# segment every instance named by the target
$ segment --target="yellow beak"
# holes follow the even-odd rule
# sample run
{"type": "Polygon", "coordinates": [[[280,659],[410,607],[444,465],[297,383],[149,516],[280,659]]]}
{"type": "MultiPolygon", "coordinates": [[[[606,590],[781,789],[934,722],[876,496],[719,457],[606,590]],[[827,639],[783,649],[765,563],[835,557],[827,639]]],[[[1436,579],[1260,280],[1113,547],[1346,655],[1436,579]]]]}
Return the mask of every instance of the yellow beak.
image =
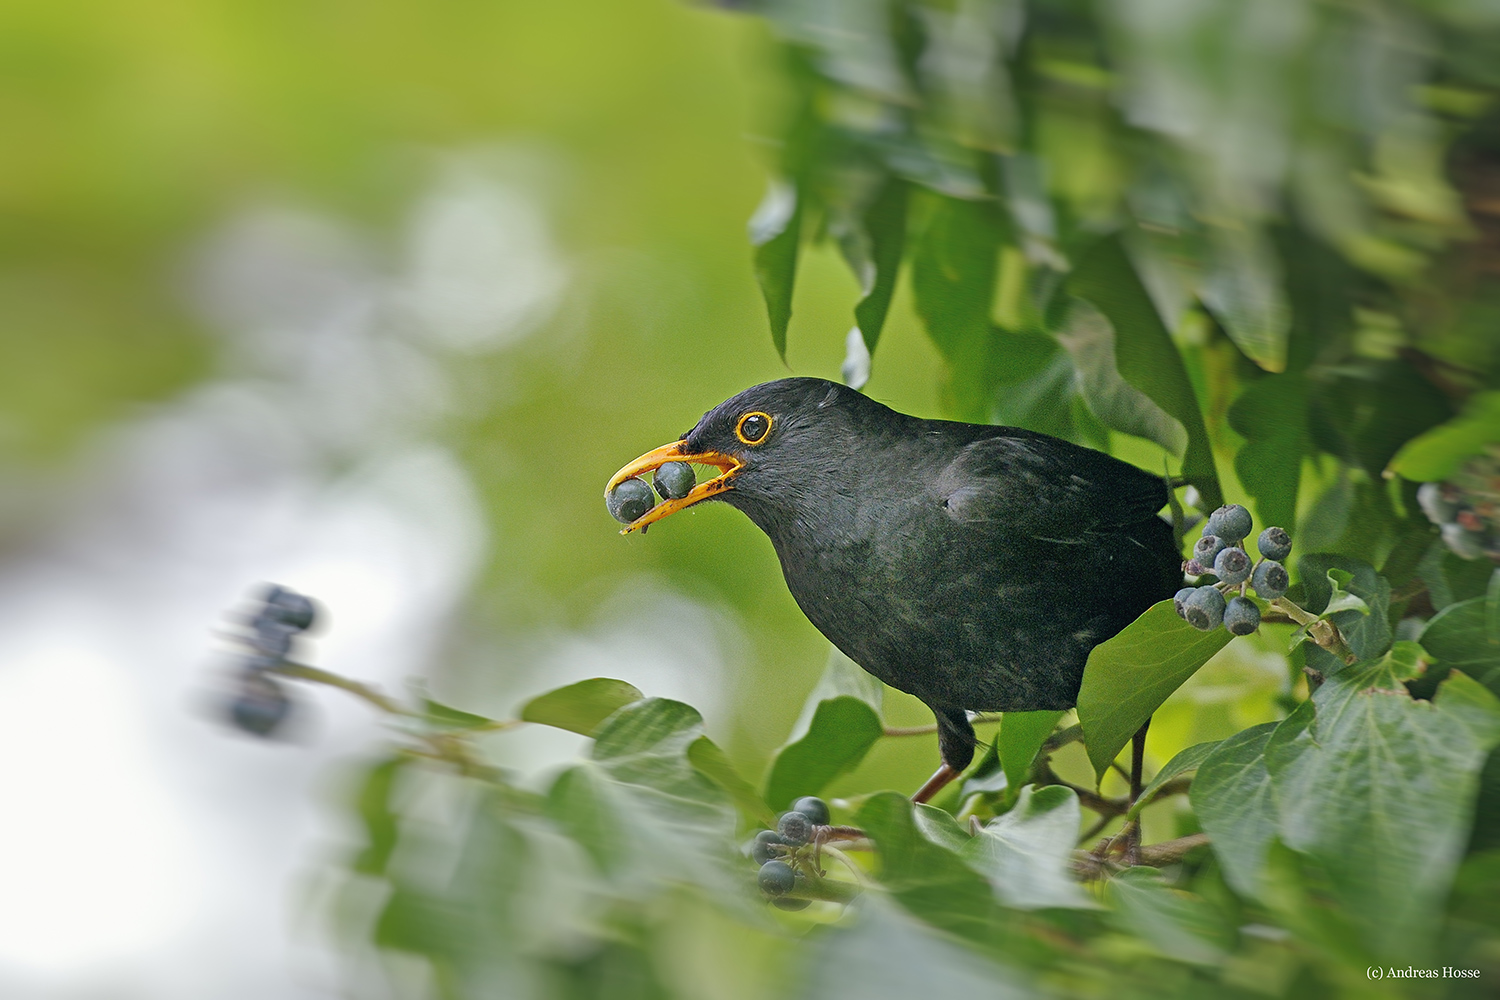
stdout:
{"type": "Polygon", "coordinates": [[[622,529],[621,534],[626,534],[645,527],[680,510],[733,488],[731,479],[744,465],[743,461],[731,455],[714,451],[692,453],[686,452],[685,441],[679,440],[652,450],[640,456],[620,469],[609,481],[606,487],[606,496],[625,480],[656,469],[669,462],[682,462],[712,466],[724,470],[718,475],[697,485],[683,498],[663,501],[643,516],[622,529]]]}

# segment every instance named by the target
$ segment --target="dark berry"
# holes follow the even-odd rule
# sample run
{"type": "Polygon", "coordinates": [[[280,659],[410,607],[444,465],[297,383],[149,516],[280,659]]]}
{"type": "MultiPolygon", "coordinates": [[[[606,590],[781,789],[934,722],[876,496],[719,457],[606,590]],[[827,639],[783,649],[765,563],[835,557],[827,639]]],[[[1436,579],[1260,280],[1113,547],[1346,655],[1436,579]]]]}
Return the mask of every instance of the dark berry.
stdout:
{"type": "Polygon", "coordinates": [[[1226,547],[1226,543],[1218,536],[1210,534],[1202,536],[1194,545],[1192,559],[1204,566],[1212,566],[1218,553],[1226,547]]]}
{"type": "Polygon", "coordinates": [[[795,871],[782,860],[770,860],[761,866],[758,875],[758,885],[769,896],[780,896],[790,891],[795,885],[795,871]]]}
{"type": "Polygon", "coordinates": [[[1214,573],[1222,582],[1233,585],[1241,583],[1249,578],[1252,567],[1251,558],[1242,548],[1230,547],[1220,551],[1214,562],[1214,573]]]}
{"type": "Polygon", "coordinates": [[[811,900],[803,898],[793,898],[784,897],[772,899],[772,904],[779,909],[786,911],[799,911],[805,909],[811,905],[811,900]]]}
{"type": "Polygon", "coordinates": [[[304,595],[278,585],[272,585],[267,591],[264,598],[264,607],[257,617],[257,624],[262,621],[276,622],[298,631],[310,629],[316,618],[316,609],[311,599],[304,595]]]}
{"type": "Polygon", "coordinates": [[[814,796],[804,796],[792,804],[792,811],[805,815],[813,825],[820,826],[828,825],[830,821],[830,812],[826,802],[814,796]]]}
{"type": "Polygon", "coordinates": [[[291,649],[294,637],[299,629],[282,622],[260,617],[254,622],[255,628],[248,640],[248,645],[260,656],[279,662],[284,659],[291,649]]]}
{"type": "Polygon", "coordinates": [[[1260,596],[1269,600],[1273,600],[1285,594],[1289,586],[1289,574],[1285,567],[1279,562],[1267,559],[1256,566],[1250,584],[1260,596]]]}
{"type": "Polygon", "coordinates": [[[239,729],[263,737],[269,736],[284,723],[292,708],[292,701],[281,685],[271,678],[258,673],[243,675],[239,693],[229,705],[230,720],[239,729]]]}
{"type": "Polygon", "coordinates": [[[756,863],[762,865],[780,856],[772,848],[783,845],[784,841],[778,833],[768,830],[761,830],[752,841],[751,854],[756,863]]]}
{"type": "Polygon", "coordinates": [[[1236,543],[1247,537],[1251,530],[1253,521],[1249,512],[1243,505],[1231,504],[1220,507],[1210,515],[1206,534],[1216,535],[1227,543],[1236,543]]]}
{"type": "Polygon", "coordinates": [[[681,499],[687,496],[696,484],[696,475],[691,465],[683,462],[669,462],[656,469],[653,480],[656,489],[663,499],[681,499]]]}
{"type": "Polygon", "coordinates": [[[1223,615],[1223,623],[1227,630],[1237,636],[1249,635],[1258,629],[1261,619],[1260,611],[1256,605],[1247,598],[1236,596],[1228,602],[1223,615]]]}
{"type": "Polygon", "coordinates": [[[1196,588],[1186,587],[1177,592],[1174,596],[1174,609],[1180,618],[1184,616],[1184,608],[1186,599],[1194,593],[1196,588]]]}
{"type": "Polygon", "coordinates": [[[1203,631],[1210,631],[1222,624],[1226,603],[1223,596],[1213,585],[1195,588],[1193,594],[1184,601],[1184,618],[1194,627],[1203,631]]]}
{"type": "Polygon", "coordinates": [[[1258,549],[1262,556],[1270,560],[1283,561],[1289,556],[1293,542],[1285,529],[1273,525],[1261,532],[1257,540],[1258,549]]]}
{"type": "Polygon", "coordinates": [[[617,520],[623,523],[632,523],[648,513],[654,506],[655,498],[650,486],[643,480],[635,477],[625,480],[606,496],[606,504],[611,515],[617,520]]]}
{"type": "Polygon", "coordinates": [[[778,831],[785,844],[796,846],[806,844],[812,836],[812,823],[804,814],[794,811],[790,811],[782,815],[779,822],[778,831]]]}

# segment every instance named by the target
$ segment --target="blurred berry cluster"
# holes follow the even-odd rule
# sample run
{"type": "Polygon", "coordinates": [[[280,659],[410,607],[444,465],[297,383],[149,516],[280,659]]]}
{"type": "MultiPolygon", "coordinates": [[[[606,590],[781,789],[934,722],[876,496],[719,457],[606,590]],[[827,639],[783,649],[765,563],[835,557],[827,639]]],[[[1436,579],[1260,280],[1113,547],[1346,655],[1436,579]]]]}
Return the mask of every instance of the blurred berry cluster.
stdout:
{"type": "Polygon", "coordinates": [[[274,583],[265,589],[254,612],[244,619],[245,628],[235,636],[242,650],[237,659],[233,693],[226,707],[229,720],[237,728],[258,736],[270,736],[286,722],[294,703],[283,685],[271,673],[287,661],[300,634],[311,628],[317,616],[311,598],[274,583]]]}
{"type": "Polygon", "coordinates": [[[800,910],[810,905],[810,899],[786,897],[796,886],[798,880],[805,877],[802,867],[812,863],[801,848],[820,842],[819,832],[827,832],[830,820],[830,809],[822,799],[812,796],[806,796],[793,803],[792,809],[781,816],[776,831],[764,830],[757,833],[751,845],[751,857],[760,866],[757,879],[760,889],[779,909],[800,910]]]}
{"type": "Polygon", "coordinates": [[[1244,594],[1248,585],[1261,597],[1271,601],[1284,595],[1291,583],[1284,562],[1291,550],[1291,537],[1282,527],[1272,526],[1261,532],[1255,543],[1262,560],[1257,563],[1243,545],[1253,529],[1253,518],[1244,506],[1233,504],[1220,507],[1210,515],[1183,571],[1191,577],[1213,575],[1218,581],[1180,590],[1173,598],[1176,613],[1199,630],[1209,631],[1222,626],[1235,635],[1249,635],[1257,630],[1262,619],[1259,607],[1244,594]]]}
{"type": "Polygon", "coordinates": [[[1443,540],[1451,551],[1465,559],[1485,557],[1500,563],[1500,448],[1492,448],[1489,452],[1471,459],[1448,481],[1424,483],[1418,490],[1418,501],[1427,518],[1440,527],[1443,540]]]}

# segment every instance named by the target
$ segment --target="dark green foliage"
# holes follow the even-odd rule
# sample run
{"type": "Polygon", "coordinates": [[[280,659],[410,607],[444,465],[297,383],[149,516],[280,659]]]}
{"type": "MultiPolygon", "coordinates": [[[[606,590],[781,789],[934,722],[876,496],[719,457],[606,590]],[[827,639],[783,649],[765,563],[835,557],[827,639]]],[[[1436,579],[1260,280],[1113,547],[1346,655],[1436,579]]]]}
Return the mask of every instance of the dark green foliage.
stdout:
{"type": "Polygon", "coordinates": [[[606,496],[606,504],[611,516],[622,523],[630,523],[642,517],[652,509],[655,503],[655,499],[652,489],[645,481],[638,478],[631,478],[622,482],[606,496]]]}
{"type": "Polygon", "coordinates": [[[663,499],[680,499],[687,496],[696,484],[696,475],[691,464],[680,462],[668,462],[657,469],[653,477],[653,485],[663,499]]]}
{"type": "Polygon", "coordinates": [[[1222,624],[1226,603],[1222,594],[1214,586],[1202,586],[1195,589],[1192,595],[1184,601],[1184,618],[1193,627],[1202,631],[1210,631],[1216,629],[1222,624]]]}
{"type": "Polygon", "coordinates": [[[800,813],[808,818],[813,825],[827,825],[830,821],[830,813],[827,804],[821,799],[814,796],[805,796],[796,800],[792,805],[792,811],[800,813]]]}

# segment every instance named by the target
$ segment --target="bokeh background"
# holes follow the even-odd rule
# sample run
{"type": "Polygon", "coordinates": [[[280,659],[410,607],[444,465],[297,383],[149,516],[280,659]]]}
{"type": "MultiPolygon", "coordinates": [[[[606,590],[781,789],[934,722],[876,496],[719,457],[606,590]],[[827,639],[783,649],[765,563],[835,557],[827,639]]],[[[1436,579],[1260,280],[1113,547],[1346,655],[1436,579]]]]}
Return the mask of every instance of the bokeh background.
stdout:
{"type": "MultiPolygon", "coordinates": [[[[285,740],[257,741],[223,725],[228,628],[264,580],[314,595],[322,614],[305,659],[400,694],[417,681],[442,702],[503,719],[530,696],[585,677],[612,676],[701,709],[709,735],[752,780],[787,736],[830,651],[787,594],[768,541],[733,509],[705,503],[649,533],[620,538],[600,499],[608,475],[742,387],[790,373],[839,378],[859,287],[832,239],[803,247],[784,362],[772,344],[745,226],[768,188],[789,172],[782,141],[799,96],[784,40],[824,55],[821,73],[865,97],[819,109],[879,145],[881,115],[911,98],[873,70],[895,61],[855,30],[860,4],[764,3],[777,22],[672,0],[513,2],[12,2],[0,8],[0,818],[0,997],[111,1000],[422,995],[431,970],[336,941],[349,858],[363,840],[350,799],[388,735],[366,707],[328,690],[302,694],[285,740]]],[[[1211,304],[1249,358],[1190,307],[1169,316],[1180,343],[1194,347],[1219,472],[1232,499],[1245,499],[1224,414],[1241,390],[1286,361],[1254,353],[1287,331],[1268,229],[1284,206],[1381,288],[1322,372],[1361,421],[1387,404],[1408,437],[1456,413],[1456,398],[1421,409],[1388,374],[1410,343],[1477,377],[1462,393],[1495,385],[1493,181],[1444,163],[1450,139],[1493,111],[1496,12],[1480,0],[1349,11],[1328,4],[1196,2],[1121,4],[1099,27],[1127,57],[1106,74],[1072,33],[1088,5],[1052,3],[1036,22],[1056,46],[1029,54],[1035,122],[1005,181],[1025,252],[1045,262],[1060,228],[1083,232],[1122,205],[1204,280],[1192,290],[1157,272],[1153,295],[1211,304]]],[[[1154,767],[1183,747],[1283,717],[1292,702],[1283,628],[1233,643],[1157,713],[1147,753],[1154,767]]],[[[979,43],[1015,35],[1017,4],[952,4],[927,26],[948,47],[930,62],[973,149],[1016,143],[1015,122],[966,114],[963,88],[1001,94],[982,66],[1009,57],[979,43]]],[[[972,415],[901,279],[864,392],[923,416],[972,415]]],[[[1304,522],[1299,545],[1355,551],[1379,484],[1327,453],[1303,463],[1301,492],[1279,502],[1304,522]]],[[[535,726],[486,737],[486,755],[537,790],[586,747],[584,738],[535,726]]],[[[937,762],[934,738],[886,740],[828,792],[917,787],[937,762]]],[[[932,191],[966,198],[949,165],[916,157],[898,169],[932,191]]],[[[1163,448],[1116,432],[1112,450],[1156,470],[1163,448]]],[[[887,691],[888,725],[931,721],[914,700],[887,691]]],[[[741,930],[701,909],[705,939],[738,941],[741,930]]],[[[1086,781],[1088,767],[1078,746],[1057,755],[1059,773],[1086,781]]],[[[738,956],[752,965],[781,947],[762,935],[738,956]]],[[[1148,840],[1178,832],[1166,811],[1147,822],[1148,840]]],[[[685,982],[712,966],[679,952],[685,982]]],[[[439,830],[445,805],[410,807],[439,830]]]]}
{"type": "MultiPolygon", "coordinates": [[[[333,996],[342,983],[313,905],[320,866],[348,847],[347,772],[383,733],[364,707],[330,695],[306,700],[292,742],[268,745],[227,731],[217,718],[215,630],[260,581],[275,580],[315,595],[326,611],[309,660],[397,691],[417,676],[448,702],[505,717],[528,695],[586,676],[613,675],[703,709],[712,735],[754,774],[786,734],[828,651],[786,593],[767,540],[731,509],[705,506],[644,537],[620,538],[600,499],[604,480],[627,459],[688,429],[703,411],[744,386],[789,372],[837,378],[856,285],[830,248],[811,253],[797,302],[799,330],[784,367],[768,337],[744,228],[768,181],[767,141],[780,101],[764,22],[666,0],[621,3],[7,4],[0,14],[0,688],[0,994],[9,997],[231,998],[333,996]]],[[[899,304],[868,392],[908,411],[935,413],[938,357],[899,304]]],[[[489,741],[499,762],[538,774],[575,754],[582,738],[530,730],[489,741]]],[[[936,748],[907,741],[870,761],[913,788],[932,766],[936,748]]],[[[894,721],[924,722],[920,707],[895,706],[894,721]]]]}

